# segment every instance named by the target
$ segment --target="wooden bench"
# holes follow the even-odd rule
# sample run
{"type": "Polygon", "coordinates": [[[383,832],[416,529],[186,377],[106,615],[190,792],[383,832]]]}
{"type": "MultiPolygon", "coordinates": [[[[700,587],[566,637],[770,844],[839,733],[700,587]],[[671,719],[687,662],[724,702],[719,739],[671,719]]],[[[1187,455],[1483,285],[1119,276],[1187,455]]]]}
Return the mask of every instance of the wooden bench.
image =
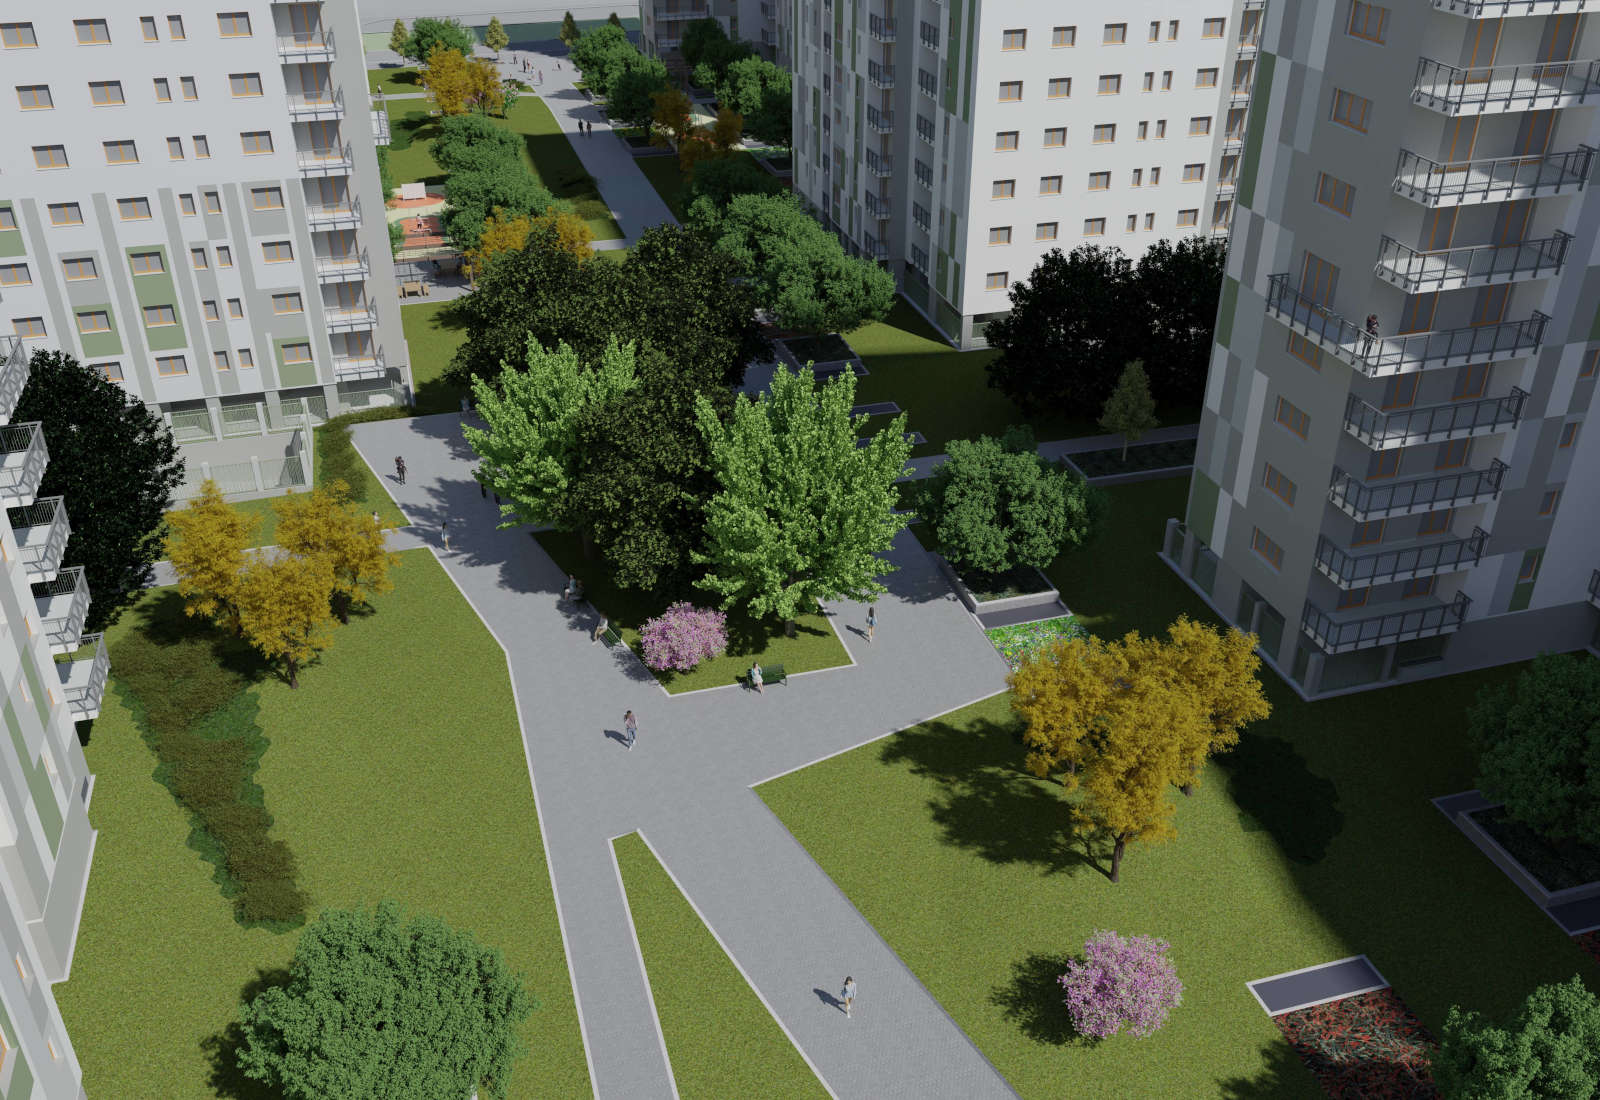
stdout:
{"type": "MultiPolygon", "coordinates": [[[[763,686],[786,683],[786,672],[783,664],[775,663],[773,664],[765,664],[761,666],[763,686]]],[[[753,686],[753,682],[747,672],[745,680],[753,686]]]]}

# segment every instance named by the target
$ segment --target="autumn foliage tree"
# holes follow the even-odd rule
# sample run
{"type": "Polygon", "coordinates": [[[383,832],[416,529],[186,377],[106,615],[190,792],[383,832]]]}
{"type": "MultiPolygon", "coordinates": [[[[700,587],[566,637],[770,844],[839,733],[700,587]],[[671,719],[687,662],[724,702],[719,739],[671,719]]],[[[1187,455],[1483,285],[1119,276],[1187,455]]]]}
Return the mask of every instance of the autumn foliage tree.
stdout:
{"type": "Polygon", "coordinates": [[[333,623],[329,596],[336,584],[333,563],[325,555],[301,556],[289,554],[270,558],[262,556],[252,559],[239,576],[236,591],[239,628],[243,637],[268,661],[283,661],[289,688],[297,687],[297,671],[331,644],[333,623]]]}
{"type": "Polygon", "coordinates": [[[166,554],[177,576],[177,587],[188,615],[202,617],[236,629],[238,625],[237,597],[239,576],[243,570],[246,550],[253,544],[255,524],[227,504],[215,483],[209,479],[202,483],[201,494],[168,516],[170,532],[166,540],[166,554]]]}
{"type": "Polygon", "coordinates": [[[353,506],[347,484],[340,479],[304,494],[290,493],[273,505],[278,517],[276,535],[279,548],[297,556],[326,558],[332,569],[331,605],[341,623],[348,623],[351,606],[369,603],[373,596],[394,590],[389,572],[400,560],[385,549],[385,533],[375,517],[353,506]]]}
{"type": "Polygon", "coordinates": [[[421,81],[432,96],[440,112],[446,116],[460,115],[472,108],[484,113],[502,110],[504,101],[500,78],[493,64],[486,59],[468,58],[453,48],[441,44],[434,47],[421,74],[421,81]]]}

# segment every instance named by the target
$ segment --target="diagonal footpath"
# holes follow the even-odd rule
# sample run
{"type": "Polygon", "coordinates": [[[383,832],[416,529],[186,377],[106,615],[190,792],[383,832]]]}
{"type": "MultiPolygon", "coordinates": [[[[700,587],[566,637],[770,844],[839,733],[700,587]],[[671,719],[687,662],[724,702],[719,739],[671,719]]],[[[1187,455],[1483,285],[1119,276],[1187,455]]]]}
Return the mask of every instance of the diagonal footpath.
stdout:
{"type": "Polygon", "coordinates": [[[629,653],[589,644],[592,611],[560,607],[561,572],[523,528],[499,530],[497,511],[470,476],[475,459],[460,436],[460,417],[444,415],[354,425],[353,440],[410,520],[507,652],[596,1096],[633,1099],[674,1096],[675,1088],[608,840],[638,829],[827,1086],[839,1097],[1007,1097],[1014,1093],[904,965],[749,788],[762,780],[894,732],[1003,689],[1005,666],[912,538],[904,533],[889,556],[901,569],[885,578],[891,591],[878,601],[879,636],[871,646],[849,628],[864,619],[864,609],[848,603],[827,608],[854,662],[850,667],[797,676],[763,694],[730,687],[669,697],[629,653]],[[861,1012],[851,1021],[827,1001],[848,970],[861,983],[861,1012]],[[621,715],[628,708],[639,714],[640,738],[631,753],[620,742],[621,715]],[[407,460],[407,485],[387,476],[396,454],[407,460]],[[452,550],[444,551],[439,524],[448,519],[452,550]]]}

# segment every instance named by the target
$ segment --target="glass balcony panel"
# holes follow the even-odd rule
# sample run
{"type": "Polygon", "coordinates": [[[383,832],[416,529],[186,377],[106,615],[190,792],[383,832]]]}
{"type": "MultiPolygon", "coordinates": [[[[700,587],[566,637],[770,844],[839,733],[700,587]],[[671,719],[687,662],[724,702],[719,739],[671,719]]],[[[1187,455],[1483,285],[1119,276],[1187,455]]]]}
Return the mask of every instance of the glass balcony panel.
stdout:
{"type": "Polygon", "coordinates": [[[89,589],[82,567],[73,567],[62,571],[51,581],[34,583],[32,590],[43,632],[52,651],[56,653],[68,653],[78,648],[90,601],[89,589]]]}
{"type": "Polygon", "coordinates": [[[1336,654],[1451,633],[1459,628],[1467,615],[1471,602],[1463,593],[1457,593],[1449,603],[1423,598],[1406,601],[1408,605],[1391,612],[1374,614],[1357,611],[1330,614],[1309,601],[1303,607],[1301,630],[1328,654],[1336,654]]]}
{"type": "Polygon", "coordinates": [[[1582,144],[1575,149],[1542,155],[1487,158],[1441,163],[1404,149],[1399,154],[1393,188],[1396,193],[1430,208],[1513,201],[1582,191],[1589,175],[1595,150],[1582,144]]]}
{"type": "Polygon", "coordinates": [[[1595,0],[1432,0],[1432,5],[1435,9],[1470,19],[1495,19],[1520,16],[1540,16],[1573,13],[1591,12],[1595,10],[1595,0]]]}

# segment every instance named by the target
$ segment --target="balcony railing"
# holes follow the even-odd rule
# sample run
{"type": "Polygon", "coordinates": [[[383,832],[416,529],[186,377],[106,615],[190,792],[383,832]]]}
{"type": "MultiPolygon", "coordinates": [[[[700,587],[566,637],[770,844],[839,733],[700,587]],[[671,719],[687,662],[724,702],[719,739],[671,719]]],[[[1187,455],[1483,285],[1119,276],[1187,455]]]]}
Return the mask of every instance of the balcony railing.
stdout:
{"type": "Polygon", "coordinates": [[[355,256],[316,256],[315,262],[317,276],[321,282],[347,282],[368,277],[370,271],[366,254],[355,256]]]}
{"type": "Polygon", "coordinates": [[[1539,312],[1520,320],[1392,336],[1369,335],[1363,328],[1293,288],[1290,273],[1269,275],[1268,313],[1313,342],[1318,347],[1370,377],[1381,377],[1429,369],[1491,362],[1530,355],[1539,349],[1549,317],[1539,312]]]}
{"type": "Polygon", "coordinates": [[[317,148],[302,150],[297,153],[297,162],[303,176],[325,176],[346,174],[353,168],[353,156],[351,146],[347,144],[342,147],[317,148]]]}
{"type": "Polygon", "coordinates": [[[1590,602],[1600,608],[1600,568],[1592,572],[1588,587],[1588,593],[1590,602]]]}
{"type": "Polygon", "coordinates": [[[324,317],[327,330],[334,333],[367,330],[376,327],[378,319],[375,307],[370,305],[360,308],[347,308],[325,309],[324,317]]]}
{"type": "Polygon", "coordinates": [[[698,5],[693,7],[683,8],[667,8],[657,7],[653,8],[654,17],[657,22],[685,21],[706,18],[711,14],[707,5],[698,5]]]}
{"type": "Polygon", "coordinates": [[[866,121],[868,128],[880,134],[886,135],[893,133],[893,111],[881,111],[874,107],[868,106],[866,113],[866,121]]]}
{"type": "Polygon", "coordinates": [[[1348,396],[1344,425],[1346,430],[1371,448],[1382,450],[1503,432],[1517,425],[1528,393],[1514,386],[1508,395],[1442,405],[1386,411],[1375,408],[1352,393],[1348,396]]]}
{"type": "Polygon", "coordinates": [[[338,119],[344,117],[344,97],[342,88],[335,88],[330,90],[308,93],[288,93],[287,98],[290,116],[297,121],[305,121],[323,119],[338,119]]]}
{"type": "Polygon", "coordinates": [[[1319,538],[1315,560],[1316,567],[1342,589],[1367,587],[1372,585],[1460,571],[1478,565],[1489,535],[1479,527],[1469,536],[1398,549],[1358,555],[1341,548],[1325,535],[1319,538]]]}
{"type": "Polygon", "coordinates": [[[892,204],[890,200],[869,192],[865,195],[865,207],[869,216],[879,219],[892,219],[892,204]]]}
{"type": "Polygon", "coordinates": [[[56,666],[65,699],[75,721],[90,720],[98,716],[109,672],[109,657],[102,633],[84,635],[81,644],[70,660],[57,662],[56,666]]]}
{"type": "Polygon", "coordinates": [[[890,178],[893,174],[894,159],[891,155],[881,154],[869,149],[865,156],[867,167],[870,174],[877,178],[890,178]]]}
{"type": "Polygon", "coordinates": [[[1451,116],[1534,111],[1568,107],[1600,99],[1600,60],[1541,62],[1517,65],[1462,68],[1420,57],[1412,98],[1420,106],[1451,116]]]}
{"type": "Polygon", "coordinates": [[[1453,472],[1417,479],[1367,485],[1337,466],[1333,469],[1328,497],[1335,506],[1359,522],[1364,522],[1480,503],[1495,499],[1500,491],[1507,465],[1497,459],[1492,460],[1488,469],[1453,472]]]}
{"type": "Polygon", "coordinates": [[[69,653],[78,648],[90,601],[90,592],[82,567],[75,566],[59,572],[52,581],[34,583],[33,594],[46,640],[53,652],[60,654],[69,653]]]}
{"type": "Polygon", "coordinates": [[[309,204],[307,208],[307,226],[314,231],[323,231],[354,228],[361,224],[362,216],[359,197],[347,203],[309,204]]]}
{"type": "Polygon", "coordinates": [[[389,115],[386,109],[381,104],[381,95],[374,102],[370,111],[372,131],[375,144],[381,146],[387,146],[391,144],[391,132],[389,115]]]}
{"type": "Polygon", "coordinates": [[[48,452],[39,421],[0,428],[0,503],[13,507],[25,506],[32,503],[48,462],[48,452]]]}
{"type": "Polygon", "coordinates": [[[5,425],[14,411],[30,375],[29,354],[21,339],[13,335],[0,335],[0,426],[5,425]]]}
{"type": "Polygon", "coordinates": [[[1542,155],[1489,158],[1440,163],[1404,149],[1400,150],[1393,187],[1395,192],[1424,206],[1433,208],[1547,197],[1583,190],[1596,150],[1582,144],[1573,150],[1542,155]]]}
{"type": "Polygon", "coordinates": [[[874,40],[881,43],[892,43],[896,41],[896,23],[895,19],[871,15],[869,19],[869,36],[874,40]]]}
{"type": "Polygon", "coordinates": [[[331,60],[335,55],[334,31],[317,29],[278,36],[277,42],[280,60],[289,63],[331,60]]]}
{"type": "Polygon", "coordinates": [[[68,515],[61,495],[37,499],[32,505],[10,509],[8,518],[15,535],[22,561],[31,581],[49,581],[56,578],[71,531],[68,515]]]}
{"type": "Polygon", "coordinates": [[[377,378],[385,377],[386,366],[383,354],[380,350],[370,354],[344,355],[335,354],[332,361],[336,379],[340,381],[377,378]]]}
{"type": "Polygon", "coordinates": [[[881,64],[875,61],[868,61],[868,81],[873,87],[884,90],[892,89],[895,85],[895,66],[881,64]]]}
{"type": "Polygon", "coordinates": [[[1597,10],[1596,0],[1432,0],[1432,5],[1435,9],[1473,19],[1484,19],[1523,16],[1536,16],[1590,12],[1597,10]]]}
{"type": "Polygon", "coordinates": [[[1429,251],[1419,251],[1384,235],[1375,273],[1410,294],[1415,294],[1548,278],[1561,272],[1572,235],[1558,231],[1549,237],[1503,245],[1489,244],[1429,251]]]}
{"type": "Polygon", "coordinates": [[[1407,601],[1422,606],[1376,615],[1349,617],[1331,615],[1309,601],[1304,605],[1301,630],[1328,654],[1337,654],[1451,633],[1460,627],[1467,616],[1471,601],[1464,593],[1457,593],[1449,603],[1424,600],[1407,601]]]}

